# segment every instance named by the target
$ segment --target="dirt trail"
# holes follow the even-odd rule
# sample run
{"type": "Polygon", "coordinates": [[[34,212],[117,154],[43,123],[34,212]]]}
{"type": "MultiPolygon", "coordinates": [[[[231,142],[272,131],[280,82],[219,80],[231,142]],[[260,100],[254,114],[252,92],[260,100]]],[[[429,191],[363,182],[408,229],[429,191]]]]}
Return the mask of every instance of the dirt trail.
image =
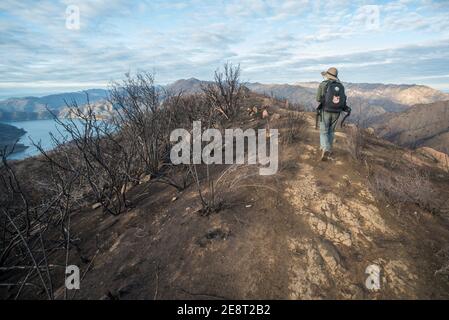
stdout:
{"type": "MultiPolygon", "coordinates": [[[[449,289],[444,277],[437,277],[433,274],[441,265],[435,254],[447,243],[449,236],[448,228],[436,217],[426,212],[398,214],[371,194],[367,186],[364,166],[352,160],[347,150],[345,133],[338,133],[336,144],[336,160],[327,162],[318,161],[318,133],[314,129],[311,115],[304,141],[280,149],[282,165],[275,182],[269,180],[258,183],[272,186],[270,190],[254,188],[241,189],[232,193],[228,199],[229,205],[219,212],[205,217],[195,212],[198,204],[195,188],[191,187],[180,194],[169,188],[146,189],[146,184],[133,189],[134,197],[140,199],[133,210],[118,217],[104,216],[97,210],[84,215],[74,224],[82,242],[80,249],[85,256],[93,257],[98,246],[100,250],[83,282],[77,298],[164,299],[312,299],[449,298],[449,289]],[[381,289],[374,293],[365,287],[366,268],[372,264],[379,265],[381,272],[381,289]]],[[[80,262],[83,271],[88,265],[80,262]]]]}
{"type": "Polygon", "coordinates": [[[336,160],[324,162],[316,161],[319,157],[319,144],[318,135],[310,126],[308,130],[311,138],[303,147],[300,168],[295,176],[287,182],[285,196],[305,222],[312,231],[311,238],[293,239],[288,240],[291,251],[302,253],[292,258],[289,272],[291,293],[289,297],[294,299],[335,298],[339,299],[382,298],[427,298],[431,296],[447,297],[447,291],[437,292],[442,285],[432,274],[432,266],[415,259],[420,255],[419,250],[425,250],[418,239],[413,237],[415,225],[409,225],[407,231],[397,220],[397,216],[375,199],[366,184],[366,178],[359,174],[364,170],[354,170],[354,163],[349,156],[346,133],[337,132],[335,150],[336,160]],[[367,267],[373,264],[379,266],[381,273],[379,291],[368,290],[365,285],[367,267]]]}

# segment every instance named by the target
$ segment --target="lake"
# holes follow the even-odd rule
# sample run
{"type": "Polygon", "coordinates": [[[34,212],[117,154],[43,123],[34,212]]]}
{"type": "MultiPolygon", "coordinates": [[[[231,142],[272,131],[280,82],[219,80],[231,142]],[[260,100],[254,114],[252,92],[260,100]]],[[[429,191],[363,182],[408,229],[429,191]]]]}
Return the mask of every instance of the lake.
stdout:
{"type": "MultiPolygon", "coordinates": [[[[37,120],[17,121],[13,121],[3,122],[14,126],[23,129],[27,132],[20,138],[18,142],[29,147],[23,151],[15,153],[9,156],[8,159],[13,159],[18,160],[26,158],[32,156],[38,155],[39,153],[38,149],[32,145],[30,138],[36,143],[41,142],[42,147],[46,150],[50,150],[54,148],[50,135],[51,132],[57,137],[61,137],[58,128],[62,134],[67,133],[52,119],[48,120],[37,120]]],[[[81,124],[80,120],[74,120],[75,122],[81,124]]]]}

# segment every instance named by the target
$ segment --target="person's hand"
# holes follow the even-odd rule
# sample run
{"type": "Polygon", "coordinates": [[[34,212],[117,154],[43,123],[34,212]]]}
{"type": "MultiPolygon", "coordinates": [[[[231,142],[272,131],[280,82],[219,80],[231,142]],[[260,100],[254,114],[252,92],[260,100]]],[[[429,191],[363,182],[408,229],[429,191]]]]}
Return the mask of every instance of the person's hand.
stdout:
{"type": "Polygon", "coordinates": [[[262,117],[263,119],[268,118],[269,115],[267,110],[265,108],[262,113],[262,117]]]}

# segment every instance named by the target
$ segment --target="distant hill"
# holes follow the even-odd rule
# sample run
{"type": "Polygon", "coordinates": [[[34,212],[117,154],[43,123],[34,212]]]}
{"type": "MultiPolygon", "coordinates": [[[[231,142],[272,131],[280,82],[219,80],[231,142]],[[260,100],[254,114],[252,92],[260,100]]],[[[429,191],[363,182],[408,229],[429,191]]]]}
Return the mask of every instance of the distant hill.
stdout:
{"type": "Polygon", "coordinates": [[[409,106],[417,104],[422,104],[445,100],[449,99],[449,94],[440,91],[423,85],[406,85],[384,84],[370,84],[364,83],[356,84],[347,82],[346,87],[352,96],[369,96],[380,101],[390,101],[399,105],[404,105],[409,106]]]}
{"type": "MultiPolygon", "coordinates": [[[[100,89],[90,89],[84,91],[55,94],[41,97],[35,97],[11,98],[6,100],[0,101],[0,120],[8,121],[19,120],[26,120],[47,119],[53,116],[47,111],[46,107],[59,116],[64,117],[70,117],[70,112],[66,106],[66,102],[76,101],[80,107],[87,104],[87,94],[91,104],[97,109],[99,113],[107,113],[111,108],[106,101],[108,94],[108,90],[100,89]]],[[[187,94],[197,93],[201,91],[201,85],[207,82],[192,78],[188,79],[181,79],[165,86],[156,87],[161,90],[164,89],[169,92],[176,93],[183,92],[187,94]]]]}
{"type": "MultiPolygon", "coordinates": [[[[358,96],[367,98],[380,104],[384,104],[387,106],[394,102],[397,106],[410,106],[416,104],[422,104],[445,100],[449,99],[449,94],[440,91],[423,85],[407,84],[403,84],[399,85],[395,84],[365,83],[350,83],[344,82],[345,87],[349,97],[354,97],[358,96]]],[[[315,94],[318,87],[319,82],[300,82],[295,85],[311,89],[312,89],[315,94]]]]}
{"type": "Polygon", "coordinates": [[[174,93],[185,92],[183,93],[190,94],[197,93],[201,92],[201,86],[206,83],[207,83],[207,81],[203,81],[195,78],[190,78],[188,79],[181,79],[176,81],[171,84],[169,84],[164,88],[168,91],[174,93]]]}
{"type": "Polygon", "coordinates": [[[283,99],[287,99],[293,103],[298,103],[304,106],[308,110],[312,110],[316,107],[317,103],[315,101],[316,92],[316,88],[311,88],[298,85],[284,84],[273,84],[251,83],[247,83],[246,86],[251,90],[255,92],[283,99]]]}
{"type": "Polygon", "coordinates": [[[403,146],[412,147],[416,147],[427,146],[442,152],[449,153],[449,100],[447,101],[441,101],[428,104],[418,104],[401,113],[386,113],[372,120],[371,125],[379,136],[403,146]]]}
{"type": "Polygon", "coordinates": [[[43,119],[51,117],[46,110],[46,106],[57,113],[60,110],[66,107],[65,101],[70,102],[74,100],[80,105],[85,105],[87,102],[87,94],[91,103],[94,103],[105,99],[108,95],[108,91],[103,89],[91,89],[84,91],[63,93],[50,95],[41,97],[34,97],[12,98],[6,100],[0,101],[0,120],[22,120],[43,119]]]}

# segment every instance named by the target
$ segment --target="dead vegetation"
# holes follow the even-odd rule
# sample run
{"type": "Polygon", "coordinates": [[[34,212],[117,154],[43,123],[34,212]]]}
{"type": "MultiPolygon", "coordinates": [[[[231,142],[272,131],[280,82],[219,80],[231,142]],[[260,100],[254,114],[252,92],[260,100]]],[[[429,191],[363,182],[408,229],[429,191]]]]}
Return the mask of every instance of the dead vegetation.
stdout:
{"type": "Polygon", "coordinates": [[[204,85],[202,89],[206,98],[207,104],[216,110],[227,120],[233,120],[240,113],[241,105],[242,107],[241,101],[245,95],[246,91],[244,86],[240,83],[240,67],[239,65],[235,67],[230,63],[224,63],[223,71],[219,70],[216,70],[214,76],[214,82],[204,85]]]}
{"type": "Polygon", "coordinates": [[[388,170],[378,167],[374,170],[372,168],[369,177],[369,186],[372,191],[379,199],[384,199],[389,203],[399,208],[404,205],[409,204],[415,205],[424,210],[428,210],[432,212],[436,212],[440,209],[436,199],[436,191],[429,177],[429,173],[424,169],[416,166],[412,167],[402,167],[397,166],[395,170],[388,170]]]}
{"type": "Polygon", "coordinates": [[[282,124],[281,124],[284,129],[281,135],[281,142],[285,144],[291,144],[299,141],[304,136],[306,129],[307,122],[303,113],[289,111],[283,115],[282,124]]]}
{"type": "Polygon", "coordinates": [[[347,136],[348,148],[349,152],[354,160],[359,161],[363,161],[363,150],[366,143],[365,130],[358,125],[354,125],[347,126],[347,136]]]}
{"type": "Polygon", "coordinates": [[[0,278],[0,286],[10,288],[12,298],[18,299],[25,289],[30,288],[43,292],[48,299],[54,299],[52,279],[58,268],[66,266],[62,264],[57,264],[50,260],[50,256],[56,251],[61,250],[68,252],[70,247],[76,242],[70,235],[70,215],[77,200],[77,196],[73,194],[75,177],[69,176],[53,175],[54,182],[48,190],[46,197],[39,202],[32,201],[27,192],[29,188],[22,183],[13,167],[9,166],[4,153],[0,170],[0,249],[0,274],[12,274],[7,280],[0,278]]]}
{"type": "Polygon", "coordinates": [[[78,249],[79,239],[72,232],[71,217],[87,205],[97,203],[104,213],[116,216],[134,207],[127,195],[132,187],[146,180],[148,186],[161,182],[181,192],[194,182],[196,186],[204,215],[218,211],[223,206],[226,193],[242,186],[242,181],[251,177],[247,168],[240,166],[229,166],[222,172],[215,167],[204,163],[193,165],[185,164],[173,165],[170,160],[170,134],[173,129],[182,128],[192,131],[192,121],[201,121],[206,127],[224,129],[239,115],[243,105],[246,91],[240,82],[240,68],[225,63],[223,71],[216,70],[214,82],[205,86],[200,94],[185,96],[181,93],[173,94],[163,90],[155,84],[153,74],[140,73],[135,76],[127,75],[123,83],[112,83],[109,100],[114,109],[110,121],[99,120],[90,104],[81,107],[74,101],[65,102],[72,118],[62,120],[54,117],[61,130],[59,135],[52,135],[54,149],[47,153],[38,142],[34,143],[42,154],[40,158],[42,175],[38,179],[19,177],[3,155],[0,171],[0,254],[1,286],[6,287],[9,297],[20,298],[26,288],[36,295],[44,291],[48,299],[56,298],[53,280],[55,276],[59,277],[76,254],[72,249],[78,249]]]}

